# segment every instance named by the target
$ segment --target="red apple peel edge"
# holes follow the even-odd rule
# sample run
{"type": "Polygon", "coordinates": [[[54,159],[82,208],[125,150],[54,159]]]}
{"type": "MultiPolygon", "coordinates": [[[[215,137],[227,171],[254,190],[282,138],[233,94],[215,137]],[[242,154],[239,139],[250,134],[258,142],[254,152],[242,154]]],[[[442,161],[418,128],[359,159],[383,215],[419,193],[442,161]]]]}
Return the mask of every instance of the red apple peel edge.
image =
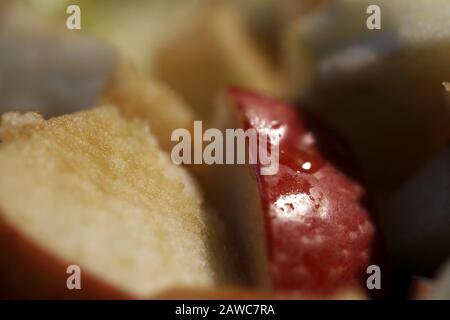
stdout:
{"type": "Polygon", "coordinates": [[[348,178],[322,157],[314,144],[314,136],[306,130],[295,109],[275,99],[236,88],[229,88],[225,95],[240,116],[243,129],[255,128],[259,132],[268,133],[270,143],[279,143],[279,172],[274,175],[260,175],[260,164],[254,166],[260,192],[265,225],[270,275],[273,289],[277,291],[301,291],[311,293],[329,294],[343,287],[361,286],[366,276],[366,269],[371,260],[375,232],[375,228],[367,211],[360,202],[365,190],[358,184],[348,178]]]}

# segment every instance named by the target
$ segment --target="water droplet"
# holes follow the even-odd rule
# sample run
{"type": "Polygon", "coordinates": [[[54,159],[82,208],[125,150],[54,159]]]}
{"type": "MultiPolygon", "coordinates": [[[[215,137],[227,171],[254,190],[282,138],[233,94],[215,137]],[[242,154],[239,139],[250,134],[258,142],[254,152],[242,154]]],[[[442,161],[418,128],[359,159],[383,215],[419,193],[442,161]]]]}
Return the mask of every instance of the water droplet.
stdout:
{"type": "Polygon", "coordinates": [[[301,165],[302,169],[307,171],[311,169],[312,167],[312,163],[308,161],[305,162],[301,165]]]}

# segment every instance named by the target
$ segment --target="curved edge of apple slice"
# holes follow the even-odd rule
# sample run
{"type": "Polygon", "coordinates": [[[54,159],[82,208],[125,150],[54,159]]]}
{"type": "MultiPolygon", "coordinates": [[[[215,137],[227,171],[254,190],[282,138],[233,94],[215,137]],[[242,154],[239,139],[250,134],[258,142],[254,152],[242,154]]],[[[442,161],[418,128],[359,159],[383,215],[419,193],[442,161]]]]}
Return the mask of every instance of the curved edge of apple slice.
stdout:
{"type": "Polygon", "coordinates": [[[71,275],[66,273],[67,267],[72,263],[63,261],[37,245],[25,235],[18,231],[2,218],[0,218],[0,248],[3,248],[0,257],[0,298],[5,299],[129,299],[136,298],[98,279],[88,272],[82,269],[82,285],[81,290],[69,290],[66,285],[67,278],[71,275]]]}
{"type": "Polygon", "coordinates": [[[273,175],[261,175],[261,164],[253,166],[260,195],[265,230],[270,281],[275,291],[297,291],[313,293],[329,294],[343,287],[361,286],[372,255],[375,229],[367,211],[359,202],[364,194],[364,189],[325,160],[315,147],[314,134],[306,130],[295,109],[274,98],[268,97],[236,88],[229,88],[224,95],[237,113],[243,130],[254,128],[260,133],[267,134],[271,150],[276,146],[279,148],[279,172],[273,175]]]}

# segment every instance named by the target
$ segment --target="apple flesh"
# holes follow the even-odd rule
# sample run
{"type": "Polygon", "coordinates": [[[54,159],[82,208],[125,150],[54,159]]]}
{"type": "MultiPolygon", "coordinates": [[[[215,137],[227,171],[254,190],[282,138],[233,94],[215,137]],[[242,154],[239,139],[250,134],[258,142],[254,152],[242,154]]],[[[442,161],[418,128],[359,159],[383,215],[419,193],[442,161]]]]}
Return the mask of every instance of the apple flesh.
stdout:
{"type": "Polygon", "coordinates": [[[46,117],[59,115],[73,112],[93,106],[96,100],[106,83],[115,63],[115,51],[110,47],[92,38],[78,35],[65,30],[61,32],[36,17],[18,17],[6,10],[4,18],[1,22],[0,37],[0,45],[2,49],[2,54],[0,58],[0,81],[2,85],[0,92],[0,113],[14,111],[38,111],[46,117]]]}
{"type": "Polygon", "coordinates": [[[241,244],[238,248],[243,270],[247,270],[251,285],[275,291],[295,291],[327,295],[341,288],[361,286],[361,282],[372,257],[375,229],[367,211],[361,203],[365,189],[337,169],[318,152],[313,132],[308,131],[294,109],[276,99],[238,89],[229,89],[225,94],[225,106],[221,106],[216,126],[220,128],[253,128],[268,135],[270,142],[279,146],[279,172],[274,175],[260,175],[259,165],[227,165],[209,166],[201,179],[206,187],[207,198],[220,210],[230,230],[234,231],[235,242],[241,244]]]}
{"type": "Polygon", "coordinates": [[[177,128],[189,128],[193,121],[194,117],[189,107],[185,105],[175,92],[160,83],[148,79],[138,72],[130,62],[124,58],[113,48],[95,39],[85,36],[75,35],[65,30],[57,32],[49,26],[48,22],[37,19],[22,26],[14,15],[9,14],[3,23],[0,32],[0,45],[4,54],[0,57],[0,81],[3,85],[0,89],[0,112],[20,111],[18,112],[37,111],[46,117],[71,113],[100,104],[111,104],[117,106],[124,116],[131,118],[136,117],[146,118],[163,149],[169,151],[172,145],[170,139],[171,132],[177,128]]]}
{"type": "MultiPolygon", "coordinates": [[[[99,279],[86,270],[81,269],[82,290],[69,290],[66,285],[66,281],[69,276],[67,273],[67,268],[71,263],[52,254],[38,245],[31,239],[18,232],[18,228],[8,223],[2,218],[0,222],[0,241],[2,249],[0,255],[0,299],[130,299],[134,296],[125,292],[117,287],[99,279]]],[[[1,216],[5,215],[0,212],[1,216]]]]}
{"type": "Polygon", "coordinates": [[[201,288],[226,283],[233,270],[224,254],[227,246],[220,223],[202,207],[202,198],[194,182],[182,167],[175,166],[161,149],[147,127],[137,121],[127,120],[113,107],[100,107],[91,110],[45,120],[40,115],[10,113],[3,115],[0,135],[0,296],[10,298],[104,298],[121,297],[146,298],[173,287],[201,288]],[[66,268],[74,264],[81,268],[81,290],[70,290],[66,285],[66,268]]]}
{"type": "Polygon", "coordinates": [[[170,138],[173,131],[179,128],[190,129],[194,120],[194,115],[189,106],[187,106],[177,94],[164,85],[153,80],[148,80],[136,70],[130,62],[119,56],[115,61],[112,71],[108,78],[104,87],[103,91],[97,93],[97,99],[103,103],[115,105],[121,112],[125,116],[129,118],[138,118],[143,119],[150,125],[152,132],[156,137],[161,147],[165,151],[169,153],[173,146],[173,143],[170,138]]]}
{"type": "Polygon", "coordinates": [[[241,85],[270,94],[279,95],[281,91],[279,76],[263,53],[254,42],[241,15],[230,3],[226,3],[207,5],[188,21],[186,21],[182,31],[169,40],[166,45],[162,46],[156,57],[156,67],[155,74],[157,78],[166,83],[180,94],[202,119],[210,120],[213,113],[217,95],[229,85],[241,85]]]}

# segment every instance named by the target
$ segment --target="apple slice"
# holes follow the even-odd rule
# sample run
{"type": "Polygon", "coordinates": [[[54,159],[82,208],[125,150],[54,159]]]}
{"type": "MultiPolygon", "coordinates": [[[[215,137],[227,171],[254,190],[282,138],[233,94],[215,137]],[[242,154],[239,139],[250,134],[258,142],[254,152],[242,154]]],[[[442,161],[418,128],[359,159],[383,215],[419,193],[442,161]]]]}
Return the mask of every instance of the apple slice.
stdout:
{"type": "Polygon", "coordinates": [[[194,115],[192,111],[177,94],[166,86],[154,80],[147,79],[134,69],[130,62],[120,57],[115,62],[112,73],[106,83],[103,92],[99,92],[99,100],[104,103],[116,105],[124,116],[131,118],[141,118],[148,122],[159,143],[163,150],[170,152],[173,145],[171,138],[172,131],[179,128],[190,128],[194,120],[194,115]]]}
{"type": "Polygon", "coordinates": [[[234,231],[234,240],[238,245],[242,271],[247,272],[250,284],[267,290],[286,291],[299,291],[308,294],[329,294],[346,287],[361,287],[361,280],[372,257],[375,228],[361,202],[365,190],[333,166],[317,150],[314,134],[306,130],[295,109],[273,98],[237,89],[229,89],[225,95],[227,105],[220,109],[215,126],[219,128],[253,128],[269,137],[272,147],[277,144],[279,148],[279,171],[274,175],[260,175],[260,165],[214,165],[206,167],[199,177],[205,186],[207,197],[220,211],[228,225],[228,229],[234,231]]]}
{"type": "Polygon", "coordinates": [[[209,119],[213,112],[216,96],[229,85],[240,85],[271,94],[280,95],[280,85],[278,75],[262,52],[258,49],[247,29],[242,16],[230,4],[213,4],[198,12],[177,35],[161,48],[156,60],[156,76],[178,92],[197,112],[204,119],[209,119]]]}
{"type": "Polygon", "coordinates": [[[24,114],[10,113],[3,116],[0,134],[0,296],[12,298],[97,298],[148,297],[173,286],[200,288],[223,283],[225,276],[232,269],[222,253],[227,244],[221,237],[220,224],[202,208],[202,199],[193,181],[183,169],[172,164],[168,156],[161,151],[147,127],[136,121],[129,121],[121,117],[115,108],[103,107],[46,120],[36,114],[24,114]],[[66,268],[73,263],[81,268],[81,290],[68,290],[66,268]]]}
{"type": "Polygon", "coordinates": [[[17,111],[37,111],[47,117],[70,113],[102,103],[116,105],[126,117],[145,117],[163,149],[167,151],[171,149],[170,134],[175,128],[187,128],[192,124],[194,117],[189,107],[170,89],[154,80],[148,79],[135,70],[129,61],[124,58],[113,48],[92,38],[73,34],[66,30],[59,32],[40,19],[22,23],[17,22],[18,18],[11,14],[2,23],[3,27],[0,31],[0,45],[4,54],[0,57],[0,83],[0,112],[17,111]]]}
{"type": "Polygon", "coordinates": [[[116,52],[110,47],[92,38],[69,32],[65,27],[65,23],[60,25],[63,30],[56,28],[47,22],[33,16],[29,12],[20,14],[7,10],[1,22],[0,33],[0,45],[2,53],[0,57],[0,113],[12,111],[38,111],[46,117],[70,113],[93,106],[111,73],[114,65],[116,52]]]}

